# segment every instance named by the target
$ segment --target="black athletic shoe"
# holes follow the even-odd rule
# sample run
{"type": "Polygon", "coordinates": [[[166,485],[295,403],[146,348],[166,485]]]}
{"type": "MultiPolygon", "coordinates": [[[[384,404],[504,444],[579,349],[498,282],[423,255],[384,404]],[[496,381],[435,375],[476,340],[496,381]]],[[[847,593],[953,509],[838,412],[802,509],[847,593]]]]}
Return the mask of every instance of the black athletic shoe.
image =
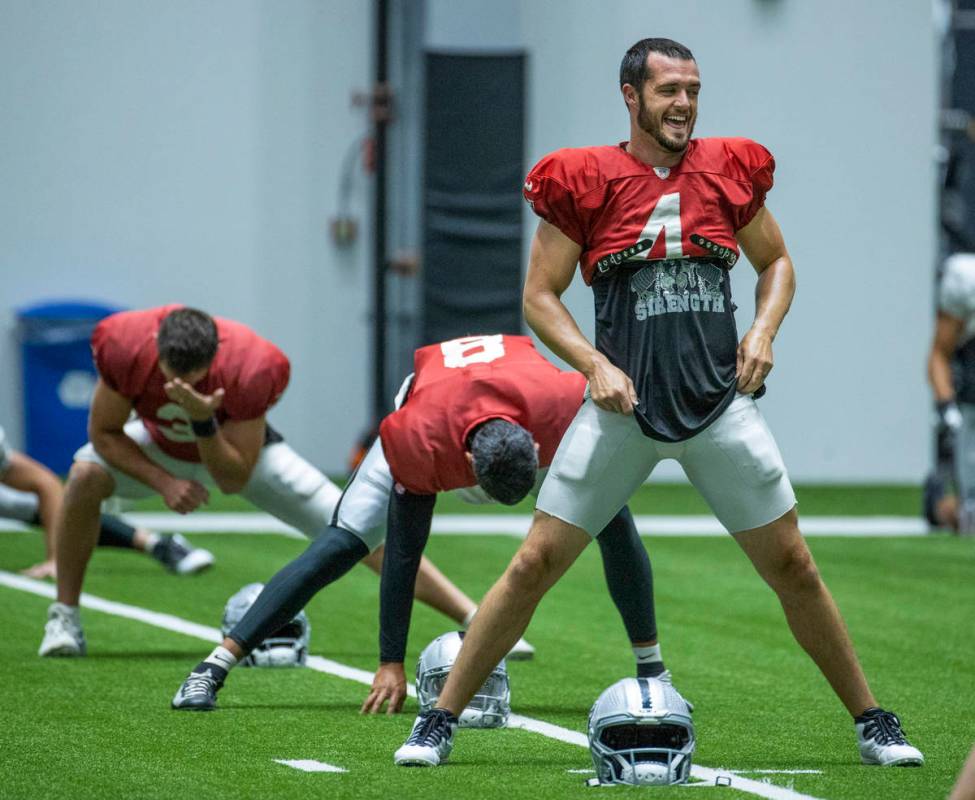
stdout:
{"type": "Polygon", "coordinates": [[[394,754],[394,764],[401,766],[437,766],[446,761],[453,747],[453,737],[458,725],[457,717],[445,710],[435,708],[420,714],[416,719],[410,737],[394,754]]]}
{"type": "Polygon", "coordinates": [[[211,566],[215,560],[213,554],[203,548],[195,548],[181,534],[167,534],[161,536],[159,541],[153,549],[151,555],[163,564],[166,569],[174,573],[182,575],[197,573],[211,566]]]}
{"type": "Polygon", "coordinates": [[[171,702],[172,709],[185,710],[208,711],[216,709],[216,694],[222,686],[227,675],[227,671],[217,665],[207,662],[203,662],[195,668],[184,681],[171,702]]]}

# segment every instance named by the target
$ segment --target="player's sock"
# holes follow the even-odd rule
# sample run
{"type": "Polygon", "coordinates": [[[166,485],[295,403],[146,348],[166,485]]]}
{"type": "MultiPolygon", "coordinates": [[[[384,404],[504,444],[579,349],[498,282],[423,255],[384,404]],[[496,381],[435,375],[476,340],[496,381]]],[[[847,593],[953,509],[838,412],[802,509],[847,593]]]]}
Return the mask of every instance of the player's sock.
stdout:
{"type": "Polygon", "coordinates": [[[101,516],[101,524],[98,542],[98,546],[105,547],[113,547],[127,549],[136,549],[134,542],[136,529],[116,516],[106,514],[101,516]]]}
{"type": "Polygon", "coordinates": [[[477,611],[476,605],[471,611],[466,614],[462,621],[462,627],[466,630],[470,625],[477,611]]]}
{"type": "Polygon", "coordinates": [[[217,646],[192,672],[203,672],[209,665],[223,670],[223,678],[238,663],[238,659],[227,649],[222,646],[217,646]]]}
{"type": "Polygon", "coordinates": [[[656,677],[666,671],[662,658],[660,644],[650,646],[633,646],[632,649],[636,660],[637,670],[637,677],[656,677]]]}

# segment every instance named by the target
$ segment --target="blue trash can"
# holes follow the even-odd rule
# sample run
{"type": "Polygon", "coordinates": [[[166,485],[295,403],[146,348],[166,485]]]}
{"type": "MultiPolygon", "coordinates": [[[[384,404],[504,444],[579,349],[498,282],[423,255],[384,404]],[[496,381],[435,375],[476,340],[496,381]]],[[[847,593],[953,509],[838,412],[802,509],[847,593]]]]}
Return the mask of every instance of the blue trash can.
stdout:
{"type": "Polygon", "coordinates": [[[17,318],[22,357],[24,414],[27,453],[59,474],[66,474],[71,465],[73,453],[87,441],[87,422],[90,403],[97,376],[92,360],[90,342],[92,331],[99,320],[122,309],[97,303],[64,301],[42,303],[18,309],[17,318]]]}

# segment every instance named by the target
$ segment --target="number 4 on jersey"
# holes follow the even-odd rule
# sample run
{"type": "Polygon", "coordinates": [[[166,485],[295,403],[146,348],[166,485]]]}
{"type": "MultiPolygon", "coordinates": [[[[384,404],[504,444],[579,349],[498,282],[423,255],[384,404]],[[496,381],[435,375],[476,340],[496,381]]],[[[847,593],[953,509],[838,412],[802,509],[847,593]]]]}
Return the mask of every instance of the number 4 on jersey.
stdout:
{"type": "Polygon", "coordinates": [[[680,215],[680,198],[679,193],[672,193],[661,196],[649,218],[639,238],[640,242],[647,240],[652,244],[640,255],[644,259],[648,258],[653,245],[663,231],[665,237],[666,253],[666,258],[684,258],[682,247],[682,231],[680,215]]]}

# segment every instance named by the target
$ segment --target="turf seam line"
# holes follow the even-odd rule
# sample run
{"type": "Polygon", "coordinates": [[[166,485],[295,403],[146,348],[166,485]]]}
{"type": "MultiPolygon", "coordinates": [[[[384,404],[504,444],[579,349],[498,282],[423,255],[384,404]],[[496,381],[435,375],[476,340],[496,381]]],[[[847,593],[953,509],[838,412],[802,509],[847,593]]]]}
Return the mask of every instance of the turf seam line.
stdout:
{"type": "MultiPolygon", "coordinates": [[[[176,616],[110,600],[86,593],[81,593],[81,607],[145,623],[168,631],[182,634],[212,643],[219,643],[224,638],[218,629],[192,622],[176,616]]],[[[709,768],[694,764],[692,768],[692,776],[713,785],[718,777],[725,777],[733,781],[731,788],[771,800],[817,800],[821,799],[763,781],[750,780],[730,770],[709,768]]],[[[588,740],[585,734],[540,720],[512,713],[509,718],[509,727],[527,730],[560,741],[588,749],[588,740]]],[[[309,669],[372,686],[373,673],[318,656],[309,656],[306,663],[309,669]]],[[[54,585],[0,570],[0,585],[51,599],[55,599],[56,591],[54,585]]],[[[408,685],[407,692],[415,698],[415,688],[408,685]]]]}

